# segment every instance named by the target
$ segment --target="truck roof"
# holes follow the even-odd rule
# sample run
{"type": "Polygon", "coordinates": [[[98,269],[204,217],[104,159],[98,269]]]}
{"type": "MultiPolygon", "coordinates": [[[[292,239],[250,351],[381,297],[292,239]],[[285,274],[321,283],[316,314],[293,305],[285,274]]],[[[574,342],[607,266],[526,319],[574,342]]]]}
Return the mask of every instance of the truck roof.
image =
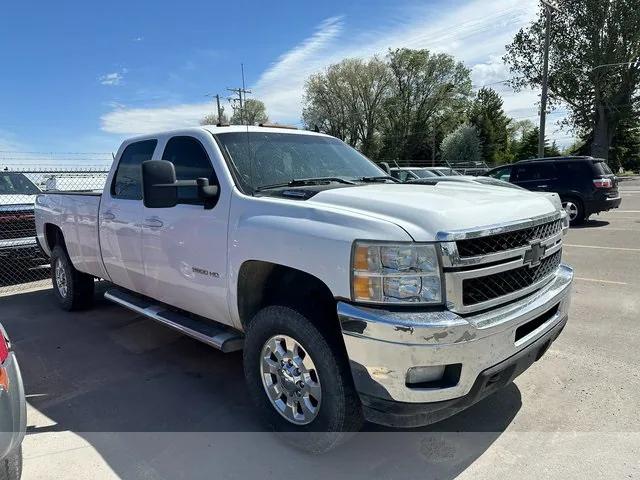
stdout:
{"type": "Polygon", "coordinates": [[[325,134],[301,129],[300,130],[285,126],[279,127],[277,125],[271,126],[257,126],[235,125],[223,126],[205,125],[201,126],[188,127],[154,132],[128,138],[126,141],[139,140],[152,138],[156,136],[172,135],[174,134],[187,135],[191,132],[206,131],[215,134],[238,132],[261,132],[282,133],[298,135],[310,135],[327,137],[331,137],[325,134]]]}

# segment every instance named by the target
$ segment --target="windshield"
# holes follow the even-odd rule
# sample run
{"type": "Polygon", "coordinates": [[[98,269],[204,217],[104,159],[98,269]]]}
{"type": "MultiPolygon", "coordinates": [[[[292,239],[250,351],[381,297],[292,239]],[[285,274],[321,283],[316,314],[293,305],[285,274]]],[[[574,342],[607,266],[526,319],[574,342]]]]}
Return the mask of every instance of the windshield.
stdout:
{"type": "Polygon", "coordinates": [[[412,170],[412,174],[413,172],[417,177],[422,178],[433,178],[438,176],[436,174],[425,169],[415,169],[417,170],[412,170]]]}
{"type": "Polygon", "coordinates": [[[315,135],[262,132],[232,132],[215,135],[229,155],[244,189],[252,192],[262,187],[290,182],[294,179],[305,179],[323,177],[331,177],[352,180],[367,177],[386,176],[385,172],[364,156],[338,139],[315,135]]]}
{"type": "Polygon", "coordinates": [[[22,174],[18,173],[0,173],[0,195],[35,195],[41,193],[36,186],[22,174]]]}

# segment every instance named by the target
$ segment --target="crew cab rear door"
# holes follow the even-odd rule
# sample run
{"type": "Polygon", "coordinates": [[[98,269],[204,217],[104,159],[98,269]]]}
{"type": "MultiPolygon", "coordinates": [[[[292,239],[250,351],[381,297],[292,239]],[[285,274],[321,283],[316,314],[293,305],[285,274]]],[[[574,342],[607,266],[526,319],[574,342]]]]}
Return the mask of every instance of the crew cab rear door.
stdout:
{"type": "MultiPolygon", "coordinates": [[[[203,202],[197,195],[196,187],[178,187],[179,204],[169,208],[144,208],[142,224],[142,249],[147,280],[145,294],[162,302],[223,323],[229,323],[229,312],[227,300],[227,228],[231,190],[221,188],[216,205],[211,209],[205,209],[203,202]]],[[[199,134],[178,135],[167,138],[160,158],[174,163],[177,180],[193,180],[200,177],[207,177],[211,184],[221,187],[211,160],[216,155],[211,146],[213,140],[207,132],[199,134]]]]}
{"type": "Polygon", "coordinates": [[[141,245],[141,222],[143,213],[141,163],[152,158],[158,142],[154,138],[128,144],[123,150],[115,171],[102,196],[99,215],[99,232],[102,257],[105,268],[112,282],[117,285],[139,293],[143,292],[145,281],[141,245]]]}

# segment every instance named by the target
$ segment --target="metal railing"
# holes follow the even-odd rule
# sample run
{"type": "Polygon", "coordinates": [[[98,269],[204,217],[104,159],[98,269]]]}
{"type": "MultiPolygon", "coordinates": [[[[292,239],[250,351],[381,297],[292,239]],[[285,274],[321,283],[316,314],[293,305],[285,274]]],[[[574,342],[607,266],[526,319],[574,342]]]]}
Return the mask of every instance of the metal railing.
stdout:
{"type": "Polygon", "coordinates": [[[454,170],[463,175],[470,175],[475,176],[480,175],[486,172],[491,168],[484,161],[478,162],[459,162],[454,164],[441,160],[421,159],[413,160],[398,160],[394,162],[387,162],[392,167],[396,166],[401,167],[434,167],[449,168],[454,170]]]}
{"type": "Polygon", "coordinates": [[[41,167],[32,165],[23,166],[9,165],[0,165],[0,297],[35,288],[39,288],[50,285],[49,278],[50,274],[49,261],[38,245],[35,234],[34,201],[39,193],[50,191],[102,191],[108,174],[108,166],[83,166],[41,167]]]}

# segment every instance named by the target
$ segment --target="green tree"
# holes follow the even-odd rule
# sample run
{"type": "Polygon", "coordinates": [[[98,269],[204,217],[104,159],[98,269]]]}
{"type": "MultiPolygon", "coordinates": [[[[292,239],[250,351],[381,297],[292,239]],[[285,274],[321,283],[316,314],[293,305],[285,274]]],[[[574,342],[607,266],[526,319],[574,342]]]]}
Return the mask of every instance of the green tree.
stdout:
{"type": "Polygon", "coordinates": [[[438,137],[442,138],[444,129],[455,128],[463,117],[471,95],[471,82],[469,69],[449,55],[432,53],[426,50],[397,49],[389,52],[388,59],[392,77],[390,94],[385,103],[385,119],[382,136],[383,144],[381,155],[384,159],[414,159],[435,158],[435,144],[438,137]]]}
{"type": "Polygon", "coordinates": [[[492,164],[498,163],[505,158],[509,145],[509,125],[511,121],[504,112],[503,107],[503,100],[497,92],[489,88],[481,88],[478,92],[476,97],[471,105],[468,115],[470,124],[475,126],[478,132],[482,146],[482,156],[485,162],[492,164]]]}
{"type": "Polygon", "coordinates": [[[339,63],[329,67],[323,72],[311,76],[306,82],[303,113],[303,121],[308,128],[315,128],[339,138],[358,148],[367,156],[375,157],[379,148],[379,134],[383,117],[382,105],[389,94],[390,80],[390,73],[388,65],[376,57],[369,60],[353,59],[346,59],[339,63]]]}
{"type": "Polygon", "coordinates": [[[246,99],[243,104],[243,108],[234,108],[234,112],[229,122],[234,125],[256,125],[262,123],[267,123],[269,120],[264,103],[262,101],[255,99],[246,99]]]}
{"type": "Polygon", "coordinates": [[[442,159],[452,165],[465,162],[477,162],[482,160],[482,148],[480,138],[476,126],[465,124],[458,127],[444,138],[441,147],[442,159]]]}
{"type": "MultiPolygon", "coordinates": [[[[638,89],[640,85],[640,62],[636,62],[640,49],[640,0],[555,0],[560,12],[554,13],[551,23],[551,41],[549,71],[549,96],[551,109],[560,104],[568,105],[570,113],[567,123],[578,131],[581,136],[589,138],[590,153],[594,156],[606,159],[619,123],[631,117],[638,104],[638,89]]],[[[542,61],[541,48],[544,38],[544,11],[542,7],[537,18],[531,25],[518,31],[504,58],[516,75],[513,84],[516,88],[527,87],[539,88],[541,81],[542,61]]]]}
{"type": "MultiPolygon", "coordinates": [[[[533,158],[538,158],[538,150],[539,128],[535,126],[534,128],[526,130],[520,141],[516,143],[514,151],[515,151],[515,161],[533,158]]],[[[550,146],[549,141],[545,139],[545,147],[544,151],[545,157],[552,157],[562,155],[554,140],[550,146]]]]}
{"type": "Polygon", "coordinates": [[[229,120],[227,116],[224,112],[224,106],[221,106],[221,111],[222,115],[220,119],[219,119],[217,113],[213,113],[205,115],[200,121],[200,125],[217,125],[220,120],[222,124],[229,123],[229,120]]]}
{"type": "Polygon", "coordinates": [[[640,122],[636,119],[627,120],[620,123],[616,132],[609,157],[608,162],[613,171],[616,172],[621,168],[630,171],[640,171],[640,122]]]}

